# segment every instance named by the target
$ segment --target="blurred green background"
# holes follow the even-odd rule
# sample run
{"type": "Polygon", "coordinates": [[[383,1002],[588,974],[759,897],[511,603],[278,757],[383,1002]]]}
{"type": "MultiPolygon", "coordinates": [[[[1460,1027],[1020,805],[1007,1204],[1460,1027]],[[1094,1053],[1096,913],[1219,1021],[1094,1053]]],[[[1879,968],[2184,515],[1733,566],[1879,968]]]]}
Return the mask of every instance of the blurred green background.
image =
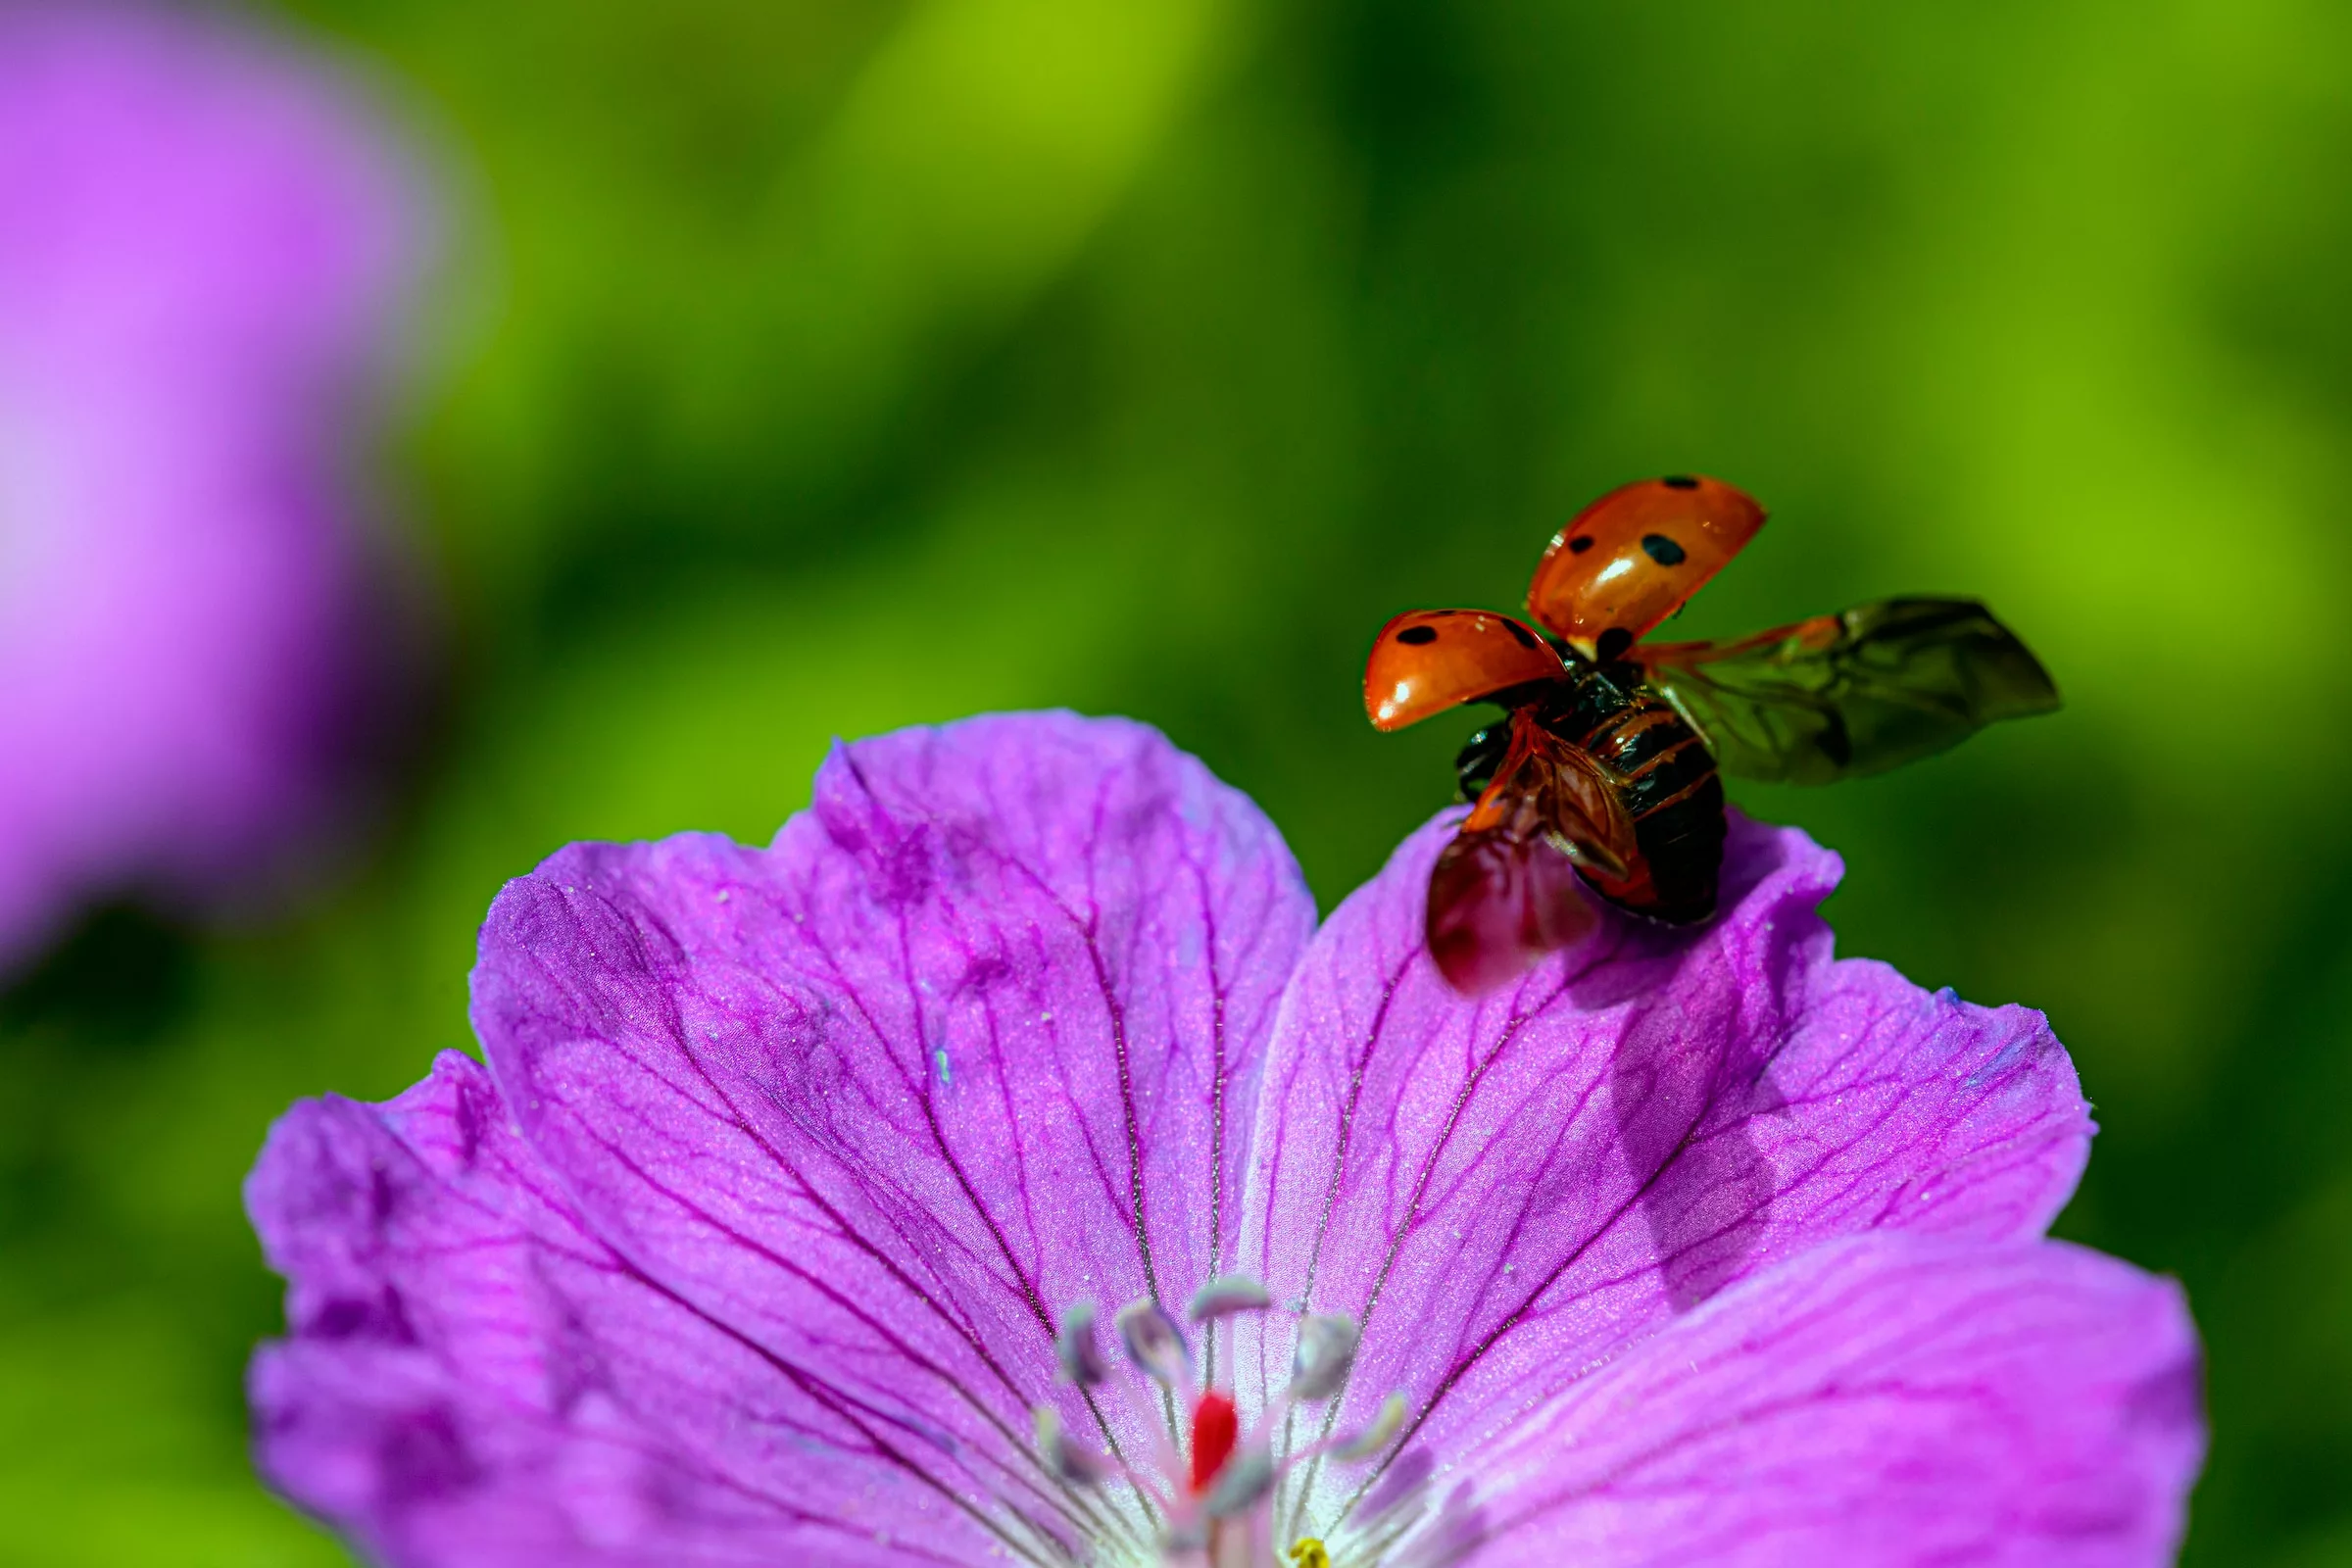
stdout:
{"type": "Polygon", "coordinates": [[[2352,1565],[2352,10],[2321,0],[1784,0],[1784,4],[1370,0],[302,0],[273,19],[367,71],[435,146],[456,186],[462,239],[435,331],[448,344],[388,458],[393,497],[428,535],[451,607],[448,702],[400,813],[355,878],[287,921],[222,936],[107,911],[0,1002],[0,1563],[293,1565],[342,1560],[247,1476],[239,1374],[278,1308],[239,1211],[236,1187],[270,1117],[298,1094],[390,1095],[458,1044],[474,926],[496,887],[566,840],[714,827],[763,841],[797,805],[828,739],[988,709],[1059,704],[1151,718],[1258,799],[1288,833],[1327,907],[1446,795],[1458,724],[1377,738],[1358,710],[1359,660],[1382,619],[1410,605],[1515,603],[1543,540],[1583,501],[1631,476],[1696,467],[1755,490],[1777,520],[1676,628],[1712,636],[1903,590],[1983,595],[2044,655],[2070,706],[1895,776],[1820,793],[1740,790],[1752,811],[1805,825],[1847,857],[1840,944],[1975,998],[2047,1008],[2106,1126],[2064,1233],[2185,1279],[2208,1342],[2215,1444],[2186,1554],[2196,1564],[2352,1565]]]}

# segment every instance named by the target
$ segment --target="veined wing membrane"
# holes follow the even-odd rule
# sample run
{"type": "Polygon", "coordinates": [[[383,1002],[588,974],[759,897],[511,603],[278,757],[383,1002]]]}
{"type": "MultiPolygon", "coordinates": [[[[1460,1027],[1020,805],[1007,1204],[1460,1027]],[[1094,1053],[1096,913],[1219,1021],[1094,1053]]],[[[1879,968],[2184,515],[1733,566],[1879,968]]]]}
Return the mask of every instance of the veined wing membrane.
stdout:
{"type": "Polygon", "coordinates": [[[1482,794],[1460,828],[1463,834],[1495,831],[1517,841],[1548,840],[1577,862],[1611,877],[1625,877],[1639,850],[1634,827],[1615,792],[1610,772],[1592,756],[1555,736],[1523,710],[1511,715],[1511,742],[1492,783],[1482,794]]]}
{"type": "Polygon", "coordinates": [[[1724,772],[1763,781],[1813,784],[1875,773],[1947,749],[1990,722],[2055,710],[2058,691],[2032,653],[1979,602],[1964,599],[1902,598],[1881,601],[1734,641],[1637,646],[1630,655],[1705,738],[1724,772]]]}
{"type": "Polygon", "coordinates": [[[1493,780],[1434,865],[1427,903],[1425,936],[1432,955],[1447,981],[1462,995],[1479,996],[1516,979],[1551,953],[1574,944],[1593,929],[1598,917],[1580,886],[1579,867],[1623,880],[1638,850],[1632,825],[1596,760],[1553,737],[1523,710],[1513,715],[1510,746],[1493,780]]]}

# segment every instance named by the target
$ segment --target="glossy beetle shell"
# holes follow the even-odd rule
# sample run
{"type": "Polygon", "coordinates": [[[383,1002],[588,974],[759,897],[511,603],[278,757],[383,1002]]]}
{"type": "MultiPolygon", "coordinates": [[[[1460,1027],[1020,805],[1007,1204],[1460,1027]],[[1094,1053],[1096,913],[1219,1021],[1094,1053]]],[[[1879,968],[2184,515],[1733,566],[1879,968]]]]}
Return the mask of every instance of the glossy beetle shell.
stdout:
{"type": "Polygon", "coordinates": [[[1364,680],[1365,708],[1375,727],[1385,732],[1399,729],[1446,709],[1530,682],[1556,679],[1564,672],[1561,659],[1535,630],[1509,616],[1484,610],[1414,611],[1397,616],[1382,628],[1367,662],[1364,680]]]}
{"type": "Polygon", "coordinates": [[[1671,476],[1624,485],[1586,508],[1554,537],[1537,568],[1527,597],[1528,610],[1539,623],[1588,656],[1605,662],[1622,657],[1634,642],[1671,615],[1751,540],[1767,518],[1759,503],[1736,486],[1707,477],[1671,476]]]}

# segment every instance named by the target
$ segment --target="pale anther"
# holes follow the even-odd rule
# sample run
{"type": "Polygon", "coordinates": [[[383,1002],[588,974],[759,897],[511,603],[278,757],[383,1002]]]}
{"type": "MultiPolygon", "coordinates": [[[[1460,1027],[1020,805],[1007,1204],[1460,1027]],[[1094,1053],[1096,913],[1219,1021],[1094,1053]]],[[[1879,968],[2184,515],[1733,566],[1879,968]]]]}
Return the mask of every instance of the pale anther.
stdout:
{"type": "Polygon", "coordinates": [[[1164,1385],[1178,1385],[1189,1377],[1189,1350],[1180,1329],[1157,1303],[1146,1298],[1131,1303],[1117,1313],[1116,1325],[1128,1353],[1137,1366],[1164,1385]]]}
{"type": "Polygon", "coordinates": [[[1107,1376],[1096,1342],[1096,1309],[1092,1302],[1080,1302],[1065,1309],[1055,1341],[1055,1348],[1063,1379],[1082,1388],[1100,1383],[1107,1376]]]}
{"type": "Polygon", "coordinates": [[[1368,1457],[1389,1444],[1401,1428],[1407,1411],[1406,1400],[1401,1393],[1391,1393],[1383,1402],[1370,1425],[1333,1450],[1333,1457],[1342,1462],[1350,1462],[1368,1457]]]}
{"type": "Polygon", "coordinates": [[[1213,1518],[1229,1517],[1250,1511],[1272,1490],[1276,1477],[1276,1470],[1269,1451],[1263,1446],[1252,1446],[1232,1454],[1221,1468],[1201,1505],[1205,1514],[1213,1518]]]}
{"type": "Polygon", "coordinates": [[[1294,1358],[1294,1373],[1290,1392],[1298,1399],[1312,1401],[1329,1397],[1346,1383],[1357,1348],[1360,1330],[1352,1319],[1332,1315],[1311,1315],[1300,1321],[1294,1358]]]}
{"type": "Polygon", "coordinates": [[[1108,1468],[1101,1459],[1069,1441],[1057,1412],[1040,1405],[1033,1410],[1033,1424],[1038,1450],[1050,1470],[1064,1481],[1076,1485],[1094,1485],[1103,1480],[1108,1468]]]}
{"type": "Polygon", "coordinates": [[[1196,1322],[1207,1321],[1242,1311],[1262,1310],[1271,1305],[1271,1298],[1257,1281],[1246,1275],[1228,1274],[1214,1277],[1196,1292],[1188,1307],[1189,1316],[1196,1322]]]}
{"type": "Polygon", "coordinates": [[[1189,1553],[1205,1551],[1209,1543],[1208,1520],[1203,1516],[1196,1518],[1179,1518],[1171,1521],[1162,1534],[1161,1543],[1165,1556],[1169,1558],[1180,1558],[1189,1553]]]}

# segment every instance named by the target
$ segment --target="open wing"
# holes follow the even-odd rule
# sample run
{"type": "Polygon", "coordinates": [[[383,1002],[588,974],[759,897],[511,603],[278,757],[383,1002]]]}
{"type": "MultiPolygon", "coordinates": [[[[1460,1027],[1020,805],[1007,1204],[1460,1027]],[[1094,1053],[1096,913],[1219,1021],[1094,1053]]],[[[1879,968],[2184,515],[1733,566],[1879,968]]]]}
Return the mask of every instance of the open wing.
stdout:
{"type": "Polygon", "coordinates": [[[1584,509],[1552,540],[1531,581],[1526,604],[1535,619],[1589,658],[1611,662],[1636,641],[1668,618],[1752,539],[1767,517],[1760,504],[1735,486],[1705,476],[1675,475],[1622,486],[1584,509]]]}
{"type": "Polygon", "coordinates": [[[1399,729],[1446,709],[1532,683],[1561,678],[1563,662],[1538,632],[1510,616],[1474,609],[1408,612],[1392,619],[1375,640],[1364,676],[1364,699],[1368,716],[1383,732],[1399,729]]]}
{"type": "Polygon", "coordinates": [[[1597,924],[1595,910],[1580,884],[1580,867],[1617,880],[1628,876],[1638,855],[1633,828],[1600,762],[1546,731],[1524,710],[1513,714],[1510,745],[1493,779],[1433,867],[1426,913],[1425,938],[1441,972],[1457,992],[1474,997],[1513,981],[1548,954],[1576,943],[1597,924]]]}
{"type": "Polygon", "coordinates": [[[1949,748],[1991,721],[2051,711],[2059,706],[2058,692],[2034,655],[1979,602],[1965,599],[1906,598],[1877,602],[1734,641],[1636,646],[1629,656],[1645,665],[1649,682],[1674,702],[1708,743],[1724,772],[1772,782],[1822,783],[1882,771],[1949,748]]]}
{"type": "Polygon", "coordinates": [[[1597,925],[1597,913],[1582,890],[1574,862],[1546,838],[1517,839],[1494,830],[1458,833],[1439,856],[1430,882],[1425,937],[1435,962],[1454,992],[1474,998],[1512,982],[1551,953],[1573,945],[1597,925]]]}

